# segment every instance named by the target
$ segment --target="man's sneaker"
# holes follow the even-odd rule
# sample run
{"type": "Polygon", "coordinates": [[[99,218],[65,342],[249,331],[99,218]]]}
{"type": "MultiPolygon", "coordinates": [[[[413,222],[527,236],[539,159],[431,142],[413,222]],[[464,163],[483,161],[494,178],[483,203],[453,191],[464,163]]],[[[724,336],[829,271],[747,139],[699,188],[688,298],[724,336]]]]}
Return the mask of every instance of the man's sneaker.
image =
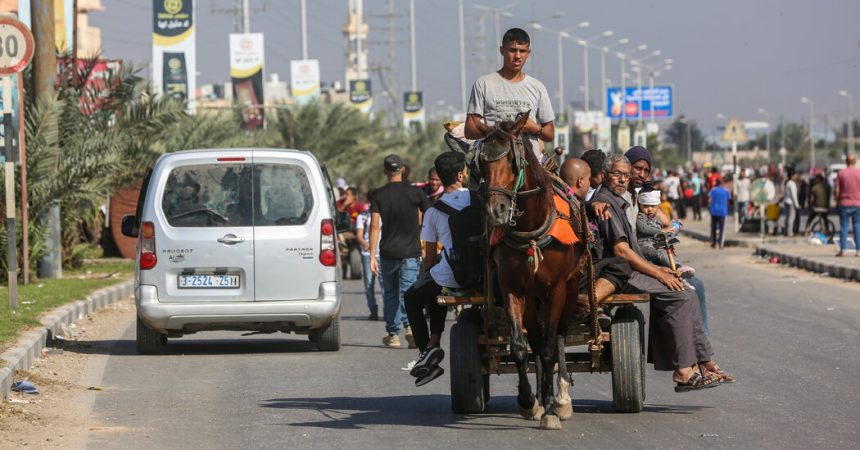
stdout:
{"type": "Polygon", "coordinates": [[[404,328],[405,334],[405,338],[408,344],[408,349],[413,349],[417,348],[417,347],[414,336],[410,326],[409,328],[408,326],[404,328]]]}
{"type": "Polygon", "coordinates": [[[435,366],[425,377],[416,379],[415,384],[416,388],[422,386],[434,380],[443,374],[444,374],[444,370],[440,366],[435,366]]]}
{"type": "Polygon", "coordinates": [[[422,352],[419,356],[410,372],[411,375],[417,378],[421,378],[426,376],[444,359],[444,351],[439,347],[431,347],[422,352]]]}
{"type": "Polygon", "coordinates": [[[379,320],[378,313],[379,312],[371,312],[368,318],[369,321],[377,321],[379,320]]]}
{"type": "Polygon", "coordinates": [[[411,360],[406,366],[401,368],[401,370],[406,371],[411,371],[414,366],[415,366],[416,362],[416,360],[411,360]]]}
{"type": "Polygon", "coordinates": [[[389,334],[384,337],[383,337],[382,341],[385,346],[395,348],[399,348],[401,345],[398,335],[394,334],[395,335],[389,334]]]}

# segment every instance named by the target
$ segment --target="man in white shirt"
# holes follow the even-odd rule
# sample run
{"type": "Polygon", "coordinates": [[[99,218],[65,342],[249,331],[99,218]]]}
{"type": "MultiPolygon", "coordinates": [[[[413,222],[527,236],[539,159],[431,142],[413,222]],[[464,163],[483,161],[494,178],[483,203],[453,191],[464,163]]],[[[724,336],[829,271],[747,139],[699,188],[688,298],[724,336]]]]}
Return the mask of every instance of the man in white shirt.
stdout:
{"type": "Polygon", "coordinates": [[[740,170],[740,171],[736,185],[736,197],[739,221],[741,225],[745,221],[747,214],[747,207],[750,201],[750,189],[751,181],[746,175],[744,170],[740,170]]]}
{"type": "Polygon", "coordinates": [[[421,234],[421,238],[424,242],[424,257],[422,265],[422,271],[417,280],[404,294],[404,301],[416,344],[420,352],[418,358],[410,368],[410,374],[417,378],[414,385],[421,386],[441,376],[444,372],[439,365],[445,355],[440,346],[441,335],[444,330],[447,307],[438,305],[436,300],[443,287],[454,288],[461,288],[447,259],[447,252],[453,248],[453,240],[448,223],[449,215],[439,209],[438,204],[442,203],[454,210],[459,211],[471,205],[472,197],[470,191],[462,186],[467,177],[465,157],[462,153],[450,151],[437,156],[434,166],[444,186],[444,192],[437,202],[436,206],[429,208],[424,214],[421,234]],[[437,263],[437,242],[441,242],[443,250],[441,257],[437,263]],[[429,332],[424,311],[425,307],[429,315],[429,332]]]}
{"type": "MultiPolygon", "coordinates": [[[[376,276],[371,270],[370,257],[370,238],[371,216],[369,205],[366,210],[359,214],[356,220],[356,237],[361,247],[361,257],[363,272],[363,279],[367,304],[370,314],[367,320],[374,321],[379,320],[378,311],[378,307],[375,295],[375,287],[377,280],[382,291],[382,283],[381,278],[376,276]]],[[[379,265],[379,249],[377,244],[376,257],[379,265]]],[[[372,194],[368,194],[368,198],[372,198],[372,194]]]]}

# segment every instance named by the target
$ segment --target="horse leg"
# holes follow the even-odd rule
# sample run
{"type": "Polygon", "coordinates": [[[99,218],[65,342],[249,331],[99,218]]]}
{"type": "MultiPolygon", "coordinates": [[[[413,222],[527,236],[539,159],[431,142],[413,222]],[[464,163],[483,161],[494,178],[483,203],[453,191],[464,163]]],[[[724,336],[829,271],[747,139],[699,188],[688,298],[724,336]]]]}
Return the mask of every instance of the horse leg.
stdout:
{"type": "Polygon", "coordinates": [[[572,384],[570,380],[566,365],[565,344],[565,333],[557,334],[558,360],[558,375],[557,379],[558,385],[558,393],[555,399],[556,413],[562,421],[571,420],[573,413],[572,401],[569,393],[569,389],[572,384]]]}
{"type": "Polygon", "coordinates": [[[542,330],[540,350],[540,360],[544,371],[541,383],[541,396],[545,409],[545,413],[541,420],[541,429],[550,430],[562,429],[554,400],[553,368],[559,362],[559,373],[566,371],[566,366],[560,364],[560,354],[564,349],[559,349],[557,335],[559,321],[565,309],[566,291],[563,284],[558,283],[550,293],[549,301],[545,303],[545,308],[542,312],[544,326],[542,330]]]}
{"type": "Polygon", "coordinates": [[[511,352],[516,364],[518,376],[518,389],[517,404],[519,413],[525,418],[535,420],[543,416],[543,409],[536,400],[527,377],[528,359],[528,347],[525,335],[523,331],[523,314],[524,310],[523,299],[509,293],[507,297],[508,301],[507,307],[509,317],[511,321],[511,352]]]}

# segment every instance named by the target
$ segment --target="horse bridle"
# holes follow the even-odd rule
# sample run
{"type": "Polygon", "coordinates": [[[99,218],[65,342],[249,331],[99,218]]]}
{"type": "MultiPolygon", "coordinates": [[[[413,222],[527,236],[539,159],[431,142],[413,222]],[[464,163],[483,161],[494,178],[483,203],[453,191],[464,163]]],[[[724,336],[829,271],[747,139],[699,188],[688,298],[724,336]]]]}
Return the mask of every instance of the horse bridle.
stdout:
{"type": "Polygon", "coordinates": [[[488,155],[484,150],[484,143],[481,144],[478,152],[478,156],[482,161],[489,162],[497,161],[508,156],[513,152],[512,171],[517,175],[510,188],[496,187],[487,187],[488,196],[497,195],[503,195],[509,199],[511,203],[508,221],[508,225],[512,227],[516,225],[516,218],[522,215],[524,211],[517,211],[516,206],[517,198],[537,194],[542,191],[543,187],[539,186],[535,188],[526,190],[521,190],[525,182],[526,169],[528,162],[525,156],[526,149],[523,141],[521,137],[514,137],[501,129],[496,131],[504,133],[511,138],[510,143],[505,151],[492,155],[488,155]]]}

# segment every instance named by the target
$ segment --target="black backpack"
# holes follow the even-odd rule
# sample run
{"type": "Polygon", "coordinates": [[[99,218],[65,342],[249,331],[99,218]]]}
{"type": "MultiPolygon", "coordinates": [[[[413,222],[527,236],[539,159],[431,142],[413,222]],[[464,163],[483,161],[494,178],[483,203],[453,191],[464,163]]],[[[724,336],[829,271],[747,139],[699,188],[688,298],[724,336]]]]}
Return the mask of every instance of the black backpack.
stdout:
{"type": "Polygon", "coordinates": [[[470,204],[459,211],[439,200],[432,207],[448,215],[448,223],[451,233],[453,248],[442,250],[453,272],[455,280],[464,289],[470,289],[478,286],[482,283],[485,267],[482,249],[485,227],[485,214],[481,199],[477,192],[470,191],[470,204]]]}

